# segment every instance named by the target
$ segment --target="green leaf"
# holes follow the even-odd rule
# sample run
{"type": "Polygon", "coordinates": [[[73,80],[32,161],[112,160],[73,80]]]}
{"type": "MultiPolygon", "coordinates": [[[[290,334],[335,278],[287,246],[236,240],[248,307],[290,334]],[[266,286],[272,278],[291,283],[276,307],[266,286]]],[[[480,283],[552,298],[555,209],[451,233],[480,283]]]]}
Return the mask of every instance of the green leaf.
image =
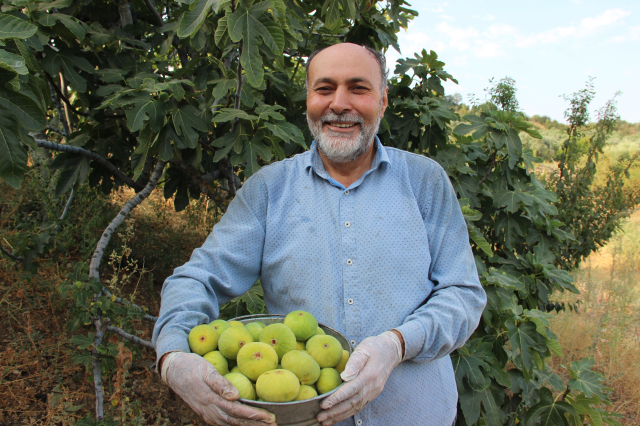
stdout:
{"type": "Polygon", "coordinates": [[[211,9],[213,8],[213,14],[217,13],[218,7],[220,3],[220,0],[197,0],[194,8],[184,13],[180,22],[177,32],[178,37],[181,38],[191,37],[199,30],[203,23],[205,18],[211,9]]]}
{"type": "Polygon", "coordinates": [[[243,41],[242,54],[240,60],[246,74],[248,82],[254,87],[258,87],[262,84],[264,76],[264,71],[262,59],[259,53],[260,46],[263,41],[276,56],[281,55],[284,45],[284,37],[281,29],[277,23],[273,25],[269,23],[269,29],[259,20],[260,16],[265,10],[265,6],[269,6],[270,2],[262,2],[254,5],[247,9],[243,4],[239,4],[235,12],[229,15],[227,23],[230,37],[234,42],[243,41]]]}
{"type": "Polygon", "coordinates": [[[481,368],[488,372],[489,366],[486,361],[494,357],[491,351],[493,346],[489,343],[476,343],[470,340],[466,345],[456,351],[451,357],[455,374],[458,389],[462,389],[464,385],[463,379],[466,378],[471,388],[475,391],[480,391],[489,386],[490,382],[484,375],[481,368]]]}
{"type": "Polygon", "coordinates": [[[194,107],[190,105],[185,105],[173,113],[173,120],[176,132],[178,136],[183,135],[188,148],[195,148],[198,142],[199,135],[196,130],[206,132],[208,129],[205,123],[200,116],[198,110],[194,107]]]}
{"type": "Polygon", "coordinates": [[[580,391],[588,397],[596,396],[602,400],[607,400],[608,396],[604,392],[602,383],[605,379],[602,375],[591,370],[595,363],[593,359],[585,358],[579,362],[575,361],[571,362],[569,371],[571,378],[568,384],[569,389],[580,391]]]}
{"type": "Polygon", "coordinates": [[[575,415],[576,413],[574,409],[569,403],[555,400],[550,389],[544,387],[539,390],[540,402],[527,411],[525,417],[525,426],[570,426],[566,415],[575,415]]]}
{"type": "Polygon", "coordinates": [[[340,18],[341,14],[339,6],[340,8],[341,0],[326,0],[321,9],[322,11],[321,16],[325,16],[325,25],[330,28],[335,26],[340,22],[340,18]]]}
{"type": "Polygon", "coordinates": [[[470,239],[475,243],[477,247],[481,250],[488,256],[493,256],[493,252],[491,246],[485,238],[480,229],[472,224],[467,224],[470,239]]]}
{"type": "MultiPolygon", "coordinates": [[[[79,156],[70,156],[64,166],[65,168],[59,173],[57,184],[56,182],[55,194],[59,196],[64,194],[72,188],[75,183],[83,183],[89,175],[90,169],[90,160],[85,157],[79,156]]],[[[61,153],[57,158],[61,157],[61,153]]]]}
{"type": "Polygon", "coordinates": [[[45,56],[41,63],[44,69],[51,75],[55,76],[62,70],[66,78],[74,89],[82,93],[86,92],[87,81],[74,69],[78,68],[88,73],[94,73],[94,67],[85,59],[75,55],[71,50],[63,49],[56,51],[46,46],[45,51],[45,56]]]}
{"type": "Polygon", "coordinates": [[[490,131],[490,127],[485,122],[484,118],[473,115],[466,115],[464,119],[471,122],[471,124],[466,124],[464,123],[457,126],[453,131],[456,134],[463,136],[473,132],[473,140],[477,140],[481,138],[485,135],[490,131]]]}
{"type": "Polygon", "coordinates": [[[285,120],[285,117],[276,111],[286,109],[279,105],[263,105],[255,109],[255,113],[259,115],[259,118],[266,121],[270,118],[277,120],[285,120]]]}
{"type": "Polygon", "coordinates": [[[95,334],[90,332],[88,336],[82,335],[75,335],[70,338],[70,343],[82,350],[84,350],[92,346],[94,343],[95,334]]]}
{"type": "Polygon", "coordinates": [[[149,121],[152,131],[159,132],[164,122],[164,118],[168,111],[168,107],[165,102],[150,99],[148,101],[136,104],[132,109],[126,111],[127,119],[127,126],[132,133],[141,129],[145,121],[149,121]]]}
{"type": "Polygon", "coordinates": [[[281,139],[286,143],[291,141],[301,146],[305,149],[309,149],[306,144],[302,133],[298,127],[291,123],[285,122],[280,122],[276,123],[265,123],[265,125],[273,134],[275,136],[281,139]]]}
{"type": "Polygon", "coordinates": [[[517,290],[523,292],[527,291],[525,284],[516,278],[509,274],[504,271],[491,267],[488,272],[483,275],[487,282],[491,283],[504,288],[509,289],[517,290]]]}
{"type": "Polygon", "coordinates": [[[62,23],[68,30],[80,40],[83,40],[88,30],[88,26],[81,21],[77,19],[62,13],[51,13],[43,16],[39,21],[40,24],[44,26],[51,27],[55,25],[58,21],[62,23]]]}
{"type": "Polygon", "coordinates": [[[533,204],[533,199],[531,195],[527,193],[517,190],[506,190],[502,191],[495,191],[494,196],[493,202],[495,207],[506,207],[507,212],[513,213],[519,210],[520,203],[529,206],[533,204]]]}
{"type": "Polygon", "coordinates": [[[4,108],[8,114],[13,116],[19,123],[30,131],[38,131],[44,129],[46,125],[46,118],[40,106],[31,98],[20,93],[7,91],[0,84],[0,111],[4,108]]]}
{"type": "Polygon", "coordinates": [[[20,185],[27,170],[27,150],[20,142],[14,131],[6,127],[0,126],[0,177],[5,180],[8,184],[17,189],[20,185]]]}
{"type": "Polygon", "coordinates": [[[240,109],[230,108],[222,108],[217,112],[212,121],[215,123],[232,121],[234,118],[249,120],[256,120],[260,117],[254,115],[250,115],[245,111],[240,109]]]}
{"type": "Polygon", "coordinates": [[[513,349],[519,352],[518,357],[522,362],[523,368],[530,371],[535,367],[535,361],[533,355],[533,351],[546,352],[546,343],[544,338],[536,329],[536,325],[532,322],[522,322],[519,327],[507,320],[506,324],[510,341],[513,349]]]}
{"type": "Polygon", "coordinates": [[[27,75],[29,72],[27,68],[25,59],[18,55],[13,54],[4,50],[0,50],[0,62],[8,65],[16,72],[21,75],[27,75]]]}
{"type": "Polygon", "coordinates": [[[254,137],[245,145],[243,153],[246,161],[245,176],[249,177],[253,174],[258,171],[260,167],[257,161],[258,157],[259,157],[268,162],[272,157],[272,153],[269,147],[268,147],[262,143],[263,133],[258,131],[254,137]]]}
{"type": "Polygon", "coordinates": [[[211,84],[215,84],[212,94],[215,100],[220,99],[237,86],[237,79],[220,79],[218,80],[210,81],[211,84]]]}
{"type": "Polygon", "coordinates": [[[590,397],[580,394],[574,397],[574,396],[570,394],[566,396],[566,400],[575,410],[577,414],[585,416],[589,419],[590,426],[604,426],[602,415],[602,413],[595,407],[602,402],[598,397],[594,396],[590,397]]]}
{"type": "Polygon", "coordinates": [[[158,134],[153,131],[150,126],[146,126],[140,133],[137,139],[139,143],[134,152],[134,156],[132,156],[132,163],[135,157],[136,163],[131,165],[134,170],[134,175],[133,179],[137,180],[140,176],[144,168],[149,149],[153,146],[158,138],[158,134]]]}
{"type": "Polygon", "coordinates": [[[36,33],[38,28],[34,25],[17,17],[7,14],[0,14],[0,39],[16,38],[19,39],[26,39],[32,36],[36,33]]]}

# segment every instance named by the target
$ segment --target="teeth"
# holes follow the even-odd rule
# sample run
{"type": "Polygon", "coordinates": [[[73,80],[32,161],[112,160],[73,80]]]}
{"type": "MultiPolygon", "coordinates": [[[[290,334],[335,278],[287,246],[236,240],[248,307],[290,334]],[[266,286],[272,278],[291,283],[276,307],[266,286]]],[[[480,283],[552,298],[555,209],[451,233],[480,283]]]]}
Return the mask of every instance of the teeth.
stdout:
{"type": "Polygon", "coordinates": [[[346,128],[353,127],[355,124],[336,123],[335,123],[331,123],[333,126],[341,128],[346,128]]]}

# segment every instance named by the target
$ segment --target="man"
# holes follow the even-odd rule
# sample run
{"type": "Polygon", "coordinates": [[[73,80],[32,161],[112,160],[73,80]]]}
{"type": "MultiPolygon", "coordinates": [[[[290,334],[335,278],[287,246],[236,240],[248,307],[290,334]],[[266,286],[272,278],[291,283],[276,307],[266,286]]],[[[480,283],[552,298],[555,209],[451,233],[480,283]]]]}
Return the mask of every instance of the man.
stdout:
{"type": "Polygon", "coordinates": [[[341,376],[347,383],[323,401],[318,421],[325,425],[419,425],[450,426],[456,418],[457,389],[449,353],[464,344],[477,325],[487,299],[478,278],[466,228],[455,193],[442,167],[425,157],[382,146],[375,135],[388,103],[384,56],[366,47],[345,43],[329,47],[309,57],[307,79],[307,121],[316,140],[309,151],[263,168],[247,181],[202,247],[164,283],[160,316],[153,333],[163,378],[207,423],[228,425],[262,425],[275,422],[270,413],[238,403],[238,392],[206,361],[188,351],[187,334],[193,326],[217,319],[220,305],[245,292],[261,277],[268,312],[285,314],[298,308],[313,313],[319,321],[342,332],[356,348],[341,376]]]}

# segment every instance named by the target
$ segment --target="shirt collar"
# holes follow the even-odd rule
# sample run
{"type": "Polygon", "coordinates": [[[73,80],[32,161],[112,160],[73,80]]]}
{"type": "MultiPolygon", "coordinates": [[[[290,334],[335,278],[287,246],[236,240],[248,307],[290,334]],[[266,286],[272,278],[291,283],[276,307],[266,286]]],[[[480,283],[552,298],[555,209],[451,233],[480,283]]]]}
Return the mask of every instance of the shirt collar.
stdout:
{"type": "MultiPolygon", "coordinates": [[[[318,153],[318,149],[316,141],[314,140],[310,148],[310,154],[305,168],[307,169],[311,168],[320,176],[328,180],[333,181],[327,172],[318,153]]],[[[381,143],[378,137],[376,135],[374,141],[376,148],[376,153],[373,159],[371,167],[363,176],[375,170],[383,163],[390,163],[390,160],[385,148],[381,143]]]]}

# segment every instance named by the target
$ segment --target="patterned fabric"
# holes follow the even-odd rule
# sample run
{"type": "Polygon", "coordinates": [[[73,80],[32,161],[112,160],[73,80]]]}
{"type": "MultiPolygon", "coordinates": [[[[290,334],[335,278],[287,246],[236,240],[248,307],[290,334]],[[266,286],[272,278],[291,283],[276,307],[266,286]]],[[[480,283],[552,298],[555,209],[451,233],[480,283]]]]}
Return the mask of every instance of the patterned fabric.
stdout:
{"type": "Polygon", "coordinates": [[[406,344],[406,359],[392,373],[382,394],[355,416],[340,425],[450,425],[456,414],[457,390],[449,353],[462,346],[477,326],[487,298],[480,284],[464,220],[454,191],[444,170],[432,159],[383,146],[376,137],[376,153],[370,170],[348,188],[333,180],[324,168],[314,143],[309,151],[262,168],[246,182],[201,248],[194,250],[190,261],[175,270],[163,285],[160,317],[156,324],[153,337],[158,357],[171,349],[189,351],[187,336],[191,327],[217,319],[220,305],[244,293],[261,277],[267,307],[270,313],[284,314],[299,309],[313,313],[318,321],[343,333],[355,346],[365,338],[395,328],[403,334],[406,344]]]}

